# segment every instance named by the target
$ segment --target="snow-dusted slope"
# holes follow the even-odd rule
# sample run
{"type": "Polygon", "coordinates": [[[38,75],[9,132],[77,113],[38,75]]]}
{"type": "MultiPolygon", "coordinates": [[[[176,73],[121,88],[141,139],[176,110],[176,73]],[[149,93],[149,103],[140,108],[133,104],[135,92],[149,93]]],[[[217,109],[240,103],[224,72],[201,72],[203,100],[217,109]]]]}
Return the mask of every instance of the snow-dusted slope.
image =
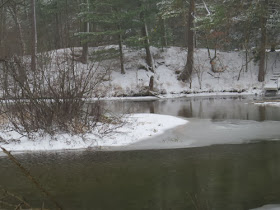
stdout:
{"type": "MultiPolygon", "coordinates": [[[[124,51],[126,75],[120,74],[120,65],[117,57],[112,59],[101,62],[99,66],[104,69],[109,69],[109,75],[100,88],[102,91],[101,96],[108,97],[147,95],[147,88],[149,85],[150,77],[154,76],[155,93],[171,97],[180,94],[207,93],[216,93],[223,94],[231,92],[251,94],[258,94],[262,92],[264,84],[257,81],[258,69],[258,64],[253,62],[253,58],[248,64],[247,72],[245,66],[245,56],[244,52],[218,52],[216,62],[218,68],[224,72],[215,73],[211,71],[211,67],[209,61],[207,49],[196,49],[194,57],[195,61],[194,69],[191,82],[182,82],[177,80],[178,75],[184,68],[187,55],[187,50],[179,47],[172,47],[160,49],[152,46],[152,52],[155,64],[155,73],[146,70],[145,57],[145,51],[127,48],[124,51]]],[[[269,53],[267,63],[267,78],[274,71],[280,68],[279,52],[269,53]]],[[[91,48],[91,55],[95,54],[98,48],[91,48]]],[[[117,46],[107,46],[106,49],[117,48],[117,46]]],[[[76,52],[81,51],[77,47],[76,52]]],[[[80,63],[80,68],[84,65],[80,63]]]]}

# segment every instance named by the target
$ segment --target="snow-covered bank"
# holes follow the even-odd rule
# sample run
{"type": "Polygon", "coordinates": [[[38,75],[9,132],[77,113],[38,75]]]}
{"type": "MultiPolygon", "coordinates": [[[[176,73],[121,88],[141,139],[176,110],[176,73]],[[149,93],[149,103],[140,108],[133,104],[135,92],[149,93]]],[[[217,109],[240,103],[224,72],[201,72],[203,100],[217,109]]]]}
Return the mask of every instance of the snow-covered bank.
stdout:
{"type": "Polygon", "coordinates": [[[98,134],[97,130],[90,134],[86,134],[82,136],[66,134],[57,134],[52,137],[47,135],[41,136],[35,133],[32,139],[29,138],[13,131],[4,131],[0,132],[0,136],[4,139],[10,139],[5,143],[1,142],[0,145],[9,151],[42,151],[53,150],[76,149],[82,149],[94,147],[96,148],[120,146],[124,146],[161,134],[166,130],[173,128],[177,126],[186,124],[189,121],[179,118],[165,115],[149,114],[133,114],[126,117],[127,122],[124,126],[117,129],[110,135],[102,136],[98,134]]]}
{"type": "Polygon", "coordinates": [[[262,102],[258,102],[253,104],[264,106],[271,106],[280,107],[280,101],[274,101],[276,102],[272,101],[266,101],[262,102]]]}
{"type": "MultiPolygon", "coordinates": [[[[211,67],[206,49],[196,49],[194,58],[195,66],[191,82],[187,82],[178,81],[177,77],[184,68],[187,55],[187,49],[176,47],[171,47],[162,49],[151,47],[155,62],[155,73],[145,70],[145,52],[142,50],[131,50],[129,47],[124,49],[126,75],[120,74],[119,66],[117,60],[113,60],[105,61],[103,65],[109,63],[113,63],[110,75],[108,81],[103,83],[101,89],[106,89],[102,97],[109,97],[134,96],[149,95],[148,90],[150,78],[154,76],[154,94],[166,96],[169,98],[185,95],[194,95],[199,94],[203,95],[220,94],[236,94],[240,93],[249,94],[262,94],[262,89],[264,84],[257,81],[258,69],[258,64],[252,61],[248,63],[248,69],[245,71],[245,57],[243,52],[220,52],[217,54],[218,58],[218,66],[224,70],[220,72],[215,73],[211,71],[211,67]]],[[[273,63],[278,61],[273,53],[268,60],[268,64],[267,77],[274,69],[273,63]]]]}
{"type": "MultiPolygon", "coordinates": [[[[77,69],[85,69],[89,66],[96,66],[102,72],[106,71],[107,75],[97,89],[98,93],[96,97],[101,98],[131,97],[140,96],[148,96],[155,95],[166,98],[175,98],[185,96],[207,95],[256,94],[262,94],[265,82],[258,82],[258,62],[253,62],[253,54],[249,55],[250,59],[246,61],[245,51],[217,52],[217,72],[212,72],[210,64],[207,49],[196,49],[194,59],[194,68],[191,81],[183,82],[178,80],[178,76],[183,70],[186,63],[187,51],[185,48],[175,47],[159,48],[151,47],[155,65],[155,73],[149,71],[145,60],[145,50],[126,47],[124,45],[124,58],[125,74],[120,74],[120,64],[118,58],[113,58],[97,62],[95,65],[94,55],[99,49],[101,51],[119,48],[113,45],[111,46],[97,47],[89,49],[89,64],[77,63],[77,69]],[[153,75],[154,83],[153,91],[149,91],[150,80],[153,75]]],[[[266,78],[267,82],[275,70],[280,72],[279,65],[280,67],[279,52],[267,52],[266,78]]],[[[68,53],[70,56],[72,52],[68,49],[61,49],[51,55],[56,58],[68,53]]],[[[80,54],[82,49],[80,48],[74,48],[75,54],[80,54]]]]}

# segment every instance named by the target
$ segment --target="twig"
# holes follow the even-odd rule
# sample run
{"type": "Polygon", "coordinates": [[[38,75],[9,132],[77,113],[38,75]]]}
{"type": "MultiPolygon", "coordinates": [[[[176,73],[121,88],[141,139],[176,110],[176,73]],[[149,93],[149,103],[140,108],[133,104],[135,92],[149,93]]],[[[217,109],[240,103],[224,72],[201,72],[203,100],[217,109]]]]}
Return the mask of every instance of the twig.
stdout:
{"type": "Polygon", "coordinates": [[[30,181],[34,183],[37,188],[44,194],[54,203],[57,208],[62,210],[62,208],[59,203],[55,200],[53,198],[47,190],[34,178],[28,170],[24,168],[16,158],[9,152],[4,148],[1,145],[0,147],[4,153],[8,156],[10,160],[16,164],[21,170],[25,176],[29,179],[30,179],[30,181]]]}
{"type": "Polygon", "coordinates": [[[16,210],[20,210],[22,205],[24,204],[22,203],[21,203],[17,205],[15,209],[16,210]]]}
{"type": "Polygon", "coordinates": [[[205,2],[203,1],[204,6],[208,14],[208,16],[212,14],[211,13],[207,6],[205,2]]]}
{"type": "Polygon", "coordinates": [[[0,204],[11,207],[13,207],[17,208],[17,205],[14,205],[7,202],[1,201],[0,200],[0,204]]]}
{"type": "Polygon", "coordinates": [[[217,79],[221,78],[218,76],[218,77],[209,72],[207,72],[207,73],[216,79],[217,79]]]}
{"type": "Polygon", "coordinates": [[[25,200],[14,194],[10,192],[5,189],[0,185],[0,187],[4,193],[5,194],[16,199],[22,203],[18,204],[21,206],[23,203],[26,207],[31,208],[31,205],[25,201],[25,200]]]}
{"type": "Polygon", "coordinates": [[[192,203],[196,210],[199,210],[199,208],[195,201],[191,195],[192,194],[188,193],[187,194],[189,197],[192,203]]]}
{"type": "Polygon", "coordinates": [[[253,59],[252,57],[251,60],[250,58],[247,62],[246,60],[246,63],[242,65],[240,70],[239,73],[237,81],[239,81],[241,76],[241,72],[243,71],[243,67],[246,66],[247,66],[247,64],[251,62],[253,59]]]}

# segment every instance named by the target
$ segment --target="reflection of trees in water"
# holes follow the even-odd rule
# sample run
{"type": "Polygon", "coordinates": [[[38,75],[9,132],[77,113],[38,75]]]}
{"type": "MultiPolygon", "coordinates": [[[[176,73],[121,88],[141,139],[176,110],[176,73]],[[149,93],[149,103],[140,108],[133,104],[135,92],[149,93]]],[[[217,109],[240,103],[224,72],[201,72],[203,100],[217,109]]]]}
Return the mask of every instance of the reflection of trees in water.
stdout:
{"type": "Polygon", "coordinates": [[[150,113],[155,113],[155,107],[154,103],[150,103],[150,113]]]}
{"type": "Polygon", "coordinates": [[[230,119],[251,120],[261,121],[268,120],[275,120],[280,121],[280,116],[279,107],[267,106],[260,106],[253,104],[245,98],[245,101],[243,97],[230,98],[224,97],[226,98],[184,98],[168,100],[150,101],[142,101],[138,102],[128,101],[120,101],[106,102],[108,108],[114,112],[121,113],[155,113],[181,116],[184,117],[191,118],[195,117],[216,120],[230,119]]]}
{"type": "Polygon", "coordinates": [[[180,116],[190,118],[194,117],[193,116],[192,101],[188,101],[189,104],[186,103],[186,105],[181,107],[178,112],[177,115],[180,116]]]}
{"type": "Polygon", "coordinates": [[[159,113],[159,103],[160,105],[159,101],[151,101],[153,102],[149,102],[149,109],[150,113],[159,113]]]}
{"type": "Polygon", "coordinates": [[[200,101],[199,104],[199,111],[198,115],[201,119],[203,116],[203,108],[202,101],[200,101]]]}
{"type": "Polygon", "coordinates": [[[266,106],[260,106],[258,107],[259,115],[259,120],[261,121],[265,121],[266,119],[266,106]]]}
{"type": "Polygon", "coordinates": [[[227,114],[226,113],[222,113],[219,111],[215,111],[214,113],[213,111],[213,115],[212,113],[211,119],[215,121],[216,120],[228,119],[227,118],[227,114]]]}

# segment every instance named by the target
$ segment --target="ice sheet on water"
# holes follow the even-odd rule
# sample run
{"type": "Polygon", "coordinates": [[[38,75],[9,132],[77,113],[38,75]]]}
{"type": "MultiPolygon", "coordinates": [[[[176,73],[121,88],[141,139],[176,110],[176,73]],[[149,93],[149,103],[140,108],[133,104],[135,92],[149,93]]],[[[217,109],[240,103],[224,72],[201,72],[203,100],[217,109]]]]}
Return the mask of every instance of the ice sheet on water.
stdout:
{"type": "Polygon", "coordinates": [[[250,210],[280,210],[280,204],[267,204],[269,205],[264,205],[264,206],[252,209],[250,210]]]}

